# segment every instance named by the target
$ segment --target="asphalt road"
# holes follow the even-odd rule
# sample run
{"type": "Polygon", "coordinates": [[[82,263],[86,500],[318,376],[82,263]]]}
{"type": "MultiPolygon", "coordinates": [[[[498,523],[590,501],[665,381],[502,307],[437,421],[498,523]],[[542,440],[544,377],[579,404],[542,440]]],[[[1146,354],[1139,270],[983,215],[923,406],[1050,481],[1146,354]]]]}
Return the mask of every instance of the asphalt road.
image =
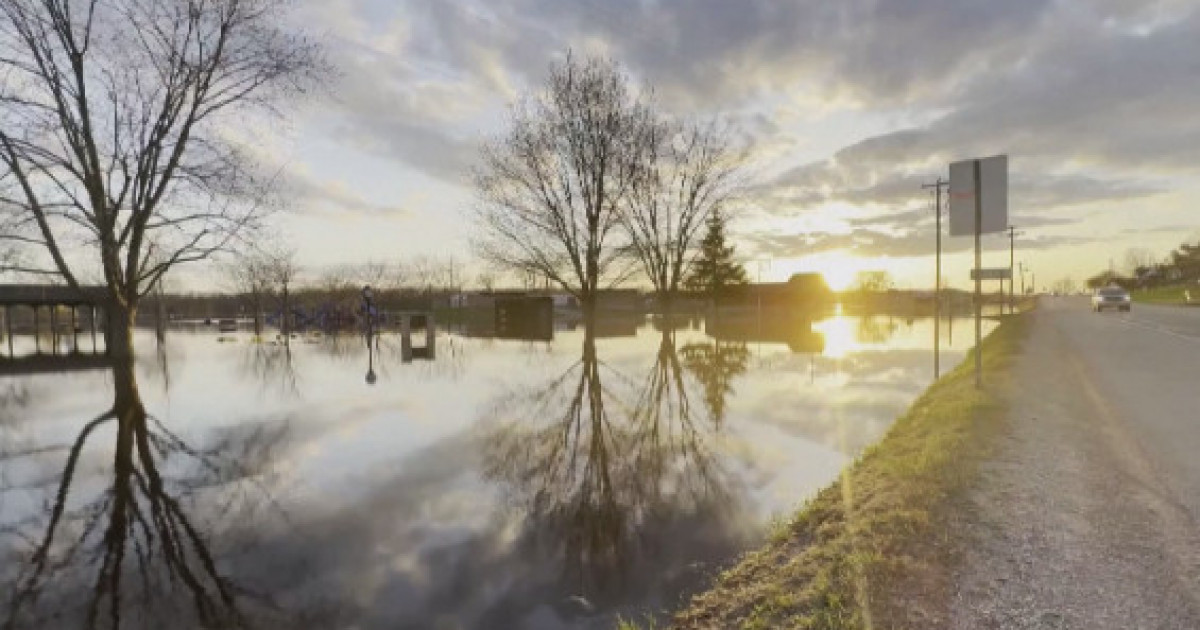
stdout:
{"type": "Polygon", "coordinates": [[[1083,364],[1086,378],[1090,378],[1101,400],[1133,434],[1147,457],[1153,459],[1172,493],[1200,521],[1200,307],[1177,307],[1134,304],[1130,313],[1091,313],[1087,298],[1051,298],[1043,301],[1047,316],[1042,323],[1054,326],[1062,333],[1074,358],[1083,364]]]}
{"type": "Polygon", "coordinates": [[[966,532],[964,568],[957,578],[950,628],[1200,629],[1200,309],[1135,305],[1130,313],[1091,313],[1087,298],[1045,298],[1033,316],[1033,326],[1017,364],[1009,431],[987,463],[972,495],[966,532]]]}

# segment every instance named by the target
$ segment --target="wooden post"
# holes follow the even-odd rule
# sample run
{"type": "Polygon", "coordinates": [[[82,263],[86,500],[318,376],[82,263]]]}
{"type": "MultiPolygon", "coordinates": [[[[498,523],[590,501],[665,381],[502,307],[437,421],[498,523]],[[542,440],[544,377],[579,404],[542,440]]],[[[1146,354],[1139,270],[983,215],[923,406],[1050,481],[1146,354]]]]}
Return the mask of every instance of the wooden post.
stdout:
{"type": "Polygon", "coordinates": [[[402,362],[407,363],[412,361],[411,324],[411,313],[404,313],[400,315],[401,325],[401,354],[402,362]]]}
{"type": "Polygon", "coordinates": [[[78,305],[71,305],[71,324],[73,345],[72,352],[77,354],[79,351],[78,336],[78,305]]]}
{"type": "Polygon", "coordinates": [[[93,354],[97,354],[96,331],[96,314],[97,310],[94,304],[90,306],[90,322],[91,330],[92,350],[93,354]]]}
{"type": "Polygon", "coordinates": [[[35,349],[35,354],[40,354],[40,310],[38,306],[34,305],[33,307],[34,311],[34,327],[35,349]]]}
{"type": "Polygon", "coordinates": [[[5,305],[5,319],[6,333],[8,344],[10,358],[15,357],[12,333],[11,314],[11,305],[5,305]]]}
{"type": "Polygon", "coordinates": [[[51,355],[57,355],[58,348],[57,327],[57,305],[51,303],[50,308],[50,337],[52,346],[51,351],[51,355]]]}
{"type": "Polygon", "coordinates": [[[434,322],[433,313],[430,312],[426,314],[426,341],[427,355],[429,360],[433,360],[435,356],[436,330],[434,322]]]}

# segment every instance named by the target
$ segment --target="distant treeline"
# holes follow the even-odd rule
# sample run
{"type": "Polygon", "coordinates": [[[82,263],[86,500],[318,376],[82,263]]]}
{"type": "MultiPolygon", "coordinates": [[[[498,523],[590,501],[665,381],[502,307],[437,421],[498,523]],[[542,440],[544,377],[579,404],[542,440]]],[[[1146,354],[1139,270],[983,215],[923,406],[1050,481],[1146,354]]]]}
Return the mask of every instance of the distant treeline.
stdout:
{"type": "Polygon", "coordinates": [[[1148,288],[1187,284],[1195,284],[1200,282],[1200,242],[1194,243],[1184,243],[1161,259],[1145,248],[1131,248],[1126,252],[1124,269],[1120,272],[1112,267],[1087,279],[1086,283],[1088,288],[1096,288],[1111,285],[1118,285],[1127,289],[1148,288]]]}

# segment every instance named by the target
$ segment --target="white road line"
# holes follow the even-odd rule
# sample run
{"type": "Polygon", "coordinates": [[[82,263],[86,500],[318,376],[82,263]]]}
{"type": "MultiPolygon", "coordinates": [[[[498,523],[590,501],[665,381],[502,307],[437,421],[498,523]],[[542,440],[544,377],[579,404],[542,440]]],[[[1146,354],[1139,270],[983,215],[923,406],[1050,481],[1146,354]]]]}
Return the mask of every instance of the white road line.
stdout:
{"type": "Polygon", "coordinates": [[[1168,335],[1174,337],[1194,343],[1200,344],[1200,337],[1180,333],[1160,325],[1150,324],[1135,320],[1128,316],[1123,317],[1118,317],[1116,321],[1135,327],[1150,331],[1168,335]]]}

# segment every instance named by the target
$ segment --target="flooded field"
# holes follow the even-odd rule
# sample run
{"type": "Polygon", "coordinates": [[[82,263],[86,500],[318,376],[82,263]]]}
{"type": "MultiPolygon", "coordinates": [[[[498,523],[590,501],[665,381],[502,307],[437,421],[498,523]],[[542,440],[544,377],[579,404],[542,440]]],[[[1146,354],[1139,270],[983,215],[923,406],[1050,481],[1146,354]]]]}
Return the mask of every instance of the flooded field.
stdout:
{"type": "MultiPolygon", "coordinates": [[[[0,375],[0,592],[8,593],[2,614],[14,627],[99,626],[525,629],[610,628],[618,616],[638,619],[674,608],[741,553],[762,542],[774,518],[788,515],[886,430],[933,378],[932,320],[838,315],[812,321],[682,319],[667,326],[651,318],[602,319],[593,326],[558,327],[549,340],[501,339],[467,326],[441,327],[429,344],[422,328],[408,345],[396,331],[375,336],[299,334],[288,343],[201,326],[139,336],[133,365],[47,365],[34,374],[0,375]]],[[[942,370],[962,359],[973,331],[968,320],[942,321],[942,370]]],[[[32,352],[33,340],[17,337],[17,354],[32,352]]]]}

